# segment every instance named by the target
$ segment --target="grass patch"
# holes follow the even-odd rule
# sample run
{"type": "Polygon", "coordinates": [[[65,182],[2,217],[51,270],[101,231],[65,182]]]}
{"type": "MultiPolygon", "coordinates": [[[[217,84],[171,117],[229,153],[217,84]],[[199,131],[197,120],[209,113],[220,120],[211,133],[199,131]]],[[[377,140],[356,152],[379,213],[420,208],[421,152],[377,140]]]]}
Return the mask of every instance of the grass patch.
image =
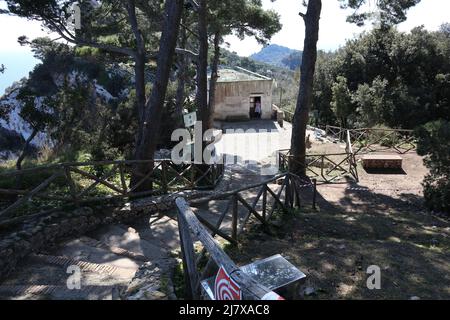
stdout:
{"type": "Polygon", "coordinates": [[[186,291],[185,282],[183,265],[182,261],[175,266],[173,278],[174,291],[176,296],[180,299],[185,296],[185,289],[186,291]]]}

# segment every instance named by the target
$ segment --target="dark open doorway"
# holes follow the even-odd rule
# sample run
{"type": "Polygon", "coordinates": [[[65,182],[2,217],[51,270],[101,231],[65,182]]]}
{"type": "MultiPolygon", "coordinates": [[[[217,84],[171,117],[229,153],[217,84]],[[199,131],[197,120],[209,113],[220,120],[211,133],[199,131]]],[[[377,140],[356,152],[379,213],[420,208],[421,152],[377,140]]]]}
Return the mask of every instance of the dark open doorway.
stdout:
{"type": "Polygon", "coordinates": [[[261,98],[260,96],[258,97],[251,97],[250,100],[250,118],[253,119],[259,119],[261,118],[262,110],[261,98]]]}

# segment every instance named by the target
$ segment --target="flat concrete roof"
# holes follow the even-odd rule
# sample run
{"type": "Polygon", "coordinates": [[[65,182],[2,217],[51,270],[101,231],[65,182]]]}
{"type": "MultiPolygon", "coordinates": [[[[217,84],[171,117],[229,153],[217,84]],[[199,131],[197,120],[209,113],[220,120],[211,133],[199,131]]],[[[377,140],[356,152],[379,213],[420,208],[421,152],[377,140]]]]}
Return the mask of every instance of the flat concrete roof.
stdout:
{"type": "Polygon", "coordinates": [[[251,81],[259,81],[263,80],[267,81],[272,79],[269,78],[247,70],[239,68],[243,71],[240,71],[232,69],[225,68],[223,69],[219,69],[219,77],[217,81],[218,82],[228,82],[251,81]]]}

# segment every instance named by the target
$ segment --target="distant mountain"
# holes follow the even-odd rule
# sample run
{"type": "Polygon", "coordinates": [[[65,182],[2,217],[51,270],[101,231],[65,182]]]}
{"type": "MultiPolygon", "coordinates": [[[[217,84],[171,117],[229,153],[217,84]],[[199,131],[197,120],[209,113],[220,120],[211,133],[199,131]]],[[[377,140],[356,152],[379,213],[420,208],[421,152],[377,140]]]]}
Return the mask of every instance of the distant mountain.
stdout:
{"type": "Polygon", "coordinates": [[[287,68],[293,70],[297,69],[301,65],[302,53],[301,51],[288,48],[280,45],[273,44],[265,47],[259,52],[250,56],[250,58],[256,61],[261,62],[267,63],[278,67],[287,68]]]}

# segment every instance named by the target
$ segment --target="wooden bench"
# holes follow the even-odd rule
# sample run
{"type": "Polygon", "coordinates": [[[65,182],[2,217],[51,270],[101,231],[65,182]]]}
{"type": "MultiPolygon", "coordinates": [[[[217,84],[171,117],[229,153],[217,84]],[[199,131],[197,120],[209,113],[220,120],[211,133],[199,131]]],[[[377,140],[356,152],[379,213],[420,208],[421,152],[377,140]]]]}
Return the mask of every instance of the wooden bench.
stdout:
{"type": "Polygon", "coordinates": [[[402,169],[402,164],[403,160],[400,156],[396,155],[365,155],[362,160],[363,166],[366,169],[402,169]]]}

